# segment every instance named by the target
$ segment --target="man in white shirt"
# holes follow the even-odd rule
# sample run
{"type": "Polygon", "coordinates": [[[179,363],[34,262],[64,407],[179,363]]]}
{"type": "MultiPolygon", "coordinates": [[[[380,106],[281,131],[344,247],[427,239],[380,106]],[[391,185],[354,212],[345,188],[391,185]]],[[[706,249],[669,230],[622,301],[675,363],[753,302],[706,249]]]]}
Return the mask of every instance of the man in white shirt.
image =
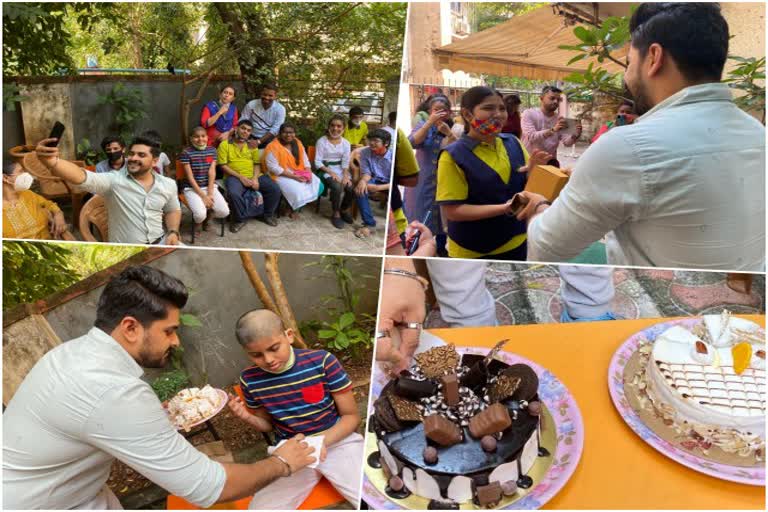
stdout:
{"type": "Polygon", "coordinates": [[[732,104],[729,86],[720,82],[728,50],[728,27],[717,4],[681,3],[642,3],[630,21],[631,39],[625,81],[640,116],[633,125],[618,127],[605,134],[581,156],[566,187],[551,207],[540,195],[527,193],[529,204],[517,217],[528,218],[528,260],[560,262],[571,259],[611,231],[606,244],[610,264],[706,269],[763,271],[765,264],[765,127],[732,104]]]}
{"type": "Polygon", "coordinates": [[[3,509],[120,509],[120,504],[106,485],[113,459],[120,460],[169,492],[205,508],[219,501],[229,501],[250,495],[280,477],[288,476],[315,461],[311,448],[298,435],[276,450],[272,456],[253,464],[224,464],[213,461],[193,447],[173,426],[152,388],[141,379],[143,367],[164,367],[178,343],[179,311],[187,303],[188,291],[182,282],[153,267],[128,267],[107,284],[99,300],[95,326],[84,336],[64,343],[45,354],[35,365],[18,388],[3,415],[3,509]]]}
{"type": "Polygon", "coordinates": [[[247,103],[242,112],[241,119],[246,119],[250,120],[253,126],[253,130],[249,144],[250,149],[256,148],[263,149],[277,136],[280,127],[285,123],[286,113],[284,106],[277,101],[278,88],[272,84],[264,84],[260,94],[260,99],[254,99],[247,103]]]}

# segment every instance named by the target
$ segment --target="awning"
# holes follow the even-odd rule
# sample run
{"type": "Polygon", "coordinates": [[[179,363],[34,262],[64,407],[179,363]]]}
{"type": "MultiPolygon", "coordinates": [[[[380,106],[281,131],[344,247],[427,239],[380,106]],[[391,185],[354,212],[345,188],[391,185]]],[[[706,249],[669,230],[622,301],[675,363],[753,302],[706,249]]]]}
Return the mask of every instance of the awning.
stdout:
{"type": "MultiPolygon", "coordinates": [[[[567,62],[578,53],[559,49],[559,45],[577,45],[580,41],[573,33],[573,28],[582,23],[575,23],[556,13],[551,4],[525,14],[514,17],[489,29],[470,35],[466,38],[434,50],[439,68],[471,73],[486,74],[541,80],[560,80],[575,71],[584,71],[591,61],[598,65],[596,59],[585,59],[567,67],[567,62]]],[[[613,15],[624,15],[629,13],[630,3],[571,3],[562,5],[571,13],[581,13],[592,18],[595,14],[595,8],[600,19],[613,15]]],[[[611,72],[621,71],[622,67],[612,62],[607,61],[599,65],[611,72]]],[[[623,58],[626,53],[625,49],[616,52],[616,57],[623,58]]]]}

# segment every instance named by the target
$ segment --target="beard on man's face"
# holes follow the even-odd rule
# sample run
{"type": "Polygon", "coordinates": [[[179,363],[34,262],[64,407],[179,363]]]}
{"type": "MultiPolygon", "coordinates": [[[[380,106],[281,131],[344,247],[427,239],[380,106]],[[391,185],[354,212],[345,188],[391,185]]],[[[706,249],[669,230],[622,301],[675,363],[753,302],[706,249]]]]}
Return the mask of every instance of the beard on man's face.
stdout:
{"type": "Polygon", "coordinates": [[[636,87],[637,91],[633,92],[629,87],[625,79],[623,85],[624,89],[623,96],[634,103],[634,112],[637,116],[641,116],[648,112],[653,106],[647,96],[644,86],[642,86],[639,82],[636,87]]]}
{"type": "Polygon", "coordinates": [[[170,347],[163,353],[158,355],[151,350],[150,346],[148,333],[146,333],[144,337],[142,346],[139,355],[139,359],[138,363],[145,368],[164,368],[170,360],[174,349],[170,347]]]}

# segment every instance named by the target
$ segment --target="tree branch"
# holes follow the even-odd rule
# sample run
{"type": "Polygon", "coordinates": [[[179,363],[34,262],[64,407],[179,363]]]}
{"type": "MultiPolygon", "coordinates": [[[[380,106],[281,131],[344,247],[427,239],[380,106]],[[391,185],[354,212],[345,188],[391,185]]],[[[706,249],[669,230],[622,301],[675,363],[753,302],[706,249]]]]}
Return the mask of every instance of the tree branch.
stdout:
{"type": "Polygon", "coordinates": [[[264,307],[279,315],[279,312],[275,303],[272,299],[253,262],[251,257],[251,253],[246,251],[239,251],[239,254],[243,267],[257,294],[264,307]]]}

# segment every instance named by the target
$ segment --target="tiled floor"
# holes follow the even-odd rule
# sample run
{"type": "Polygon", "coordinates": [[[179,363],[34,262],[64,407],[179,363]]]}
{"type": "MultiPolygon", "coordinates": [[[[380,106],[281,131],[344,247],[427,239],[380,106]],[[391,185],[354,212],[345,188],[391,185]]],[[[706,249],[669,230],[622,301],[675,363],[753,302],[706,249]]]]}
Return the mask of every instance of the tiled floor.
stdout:
{"type": "MultiPolygon", "coordinates": [[[[708,313],[718,313],[725,308],[738,313],[765,313],[765,277],[756,274],[750,295],[735,292],[726,286],[726,273],[615,269],[613,278],[615,289],[613,309],[616,314],[627,319],[679,316],[691,316],[708,313]]],[[[496,311],[498,320],[501,325],[558,322],[562,308],[560,297],[560,278],[556,265],[527,265],[500,263],[490,263],[486,272],[486,283],[496,301],[496,311]]],[[[446,326],[437,308],[432,309],[425,324],[428,328],[446,326]]]]}

